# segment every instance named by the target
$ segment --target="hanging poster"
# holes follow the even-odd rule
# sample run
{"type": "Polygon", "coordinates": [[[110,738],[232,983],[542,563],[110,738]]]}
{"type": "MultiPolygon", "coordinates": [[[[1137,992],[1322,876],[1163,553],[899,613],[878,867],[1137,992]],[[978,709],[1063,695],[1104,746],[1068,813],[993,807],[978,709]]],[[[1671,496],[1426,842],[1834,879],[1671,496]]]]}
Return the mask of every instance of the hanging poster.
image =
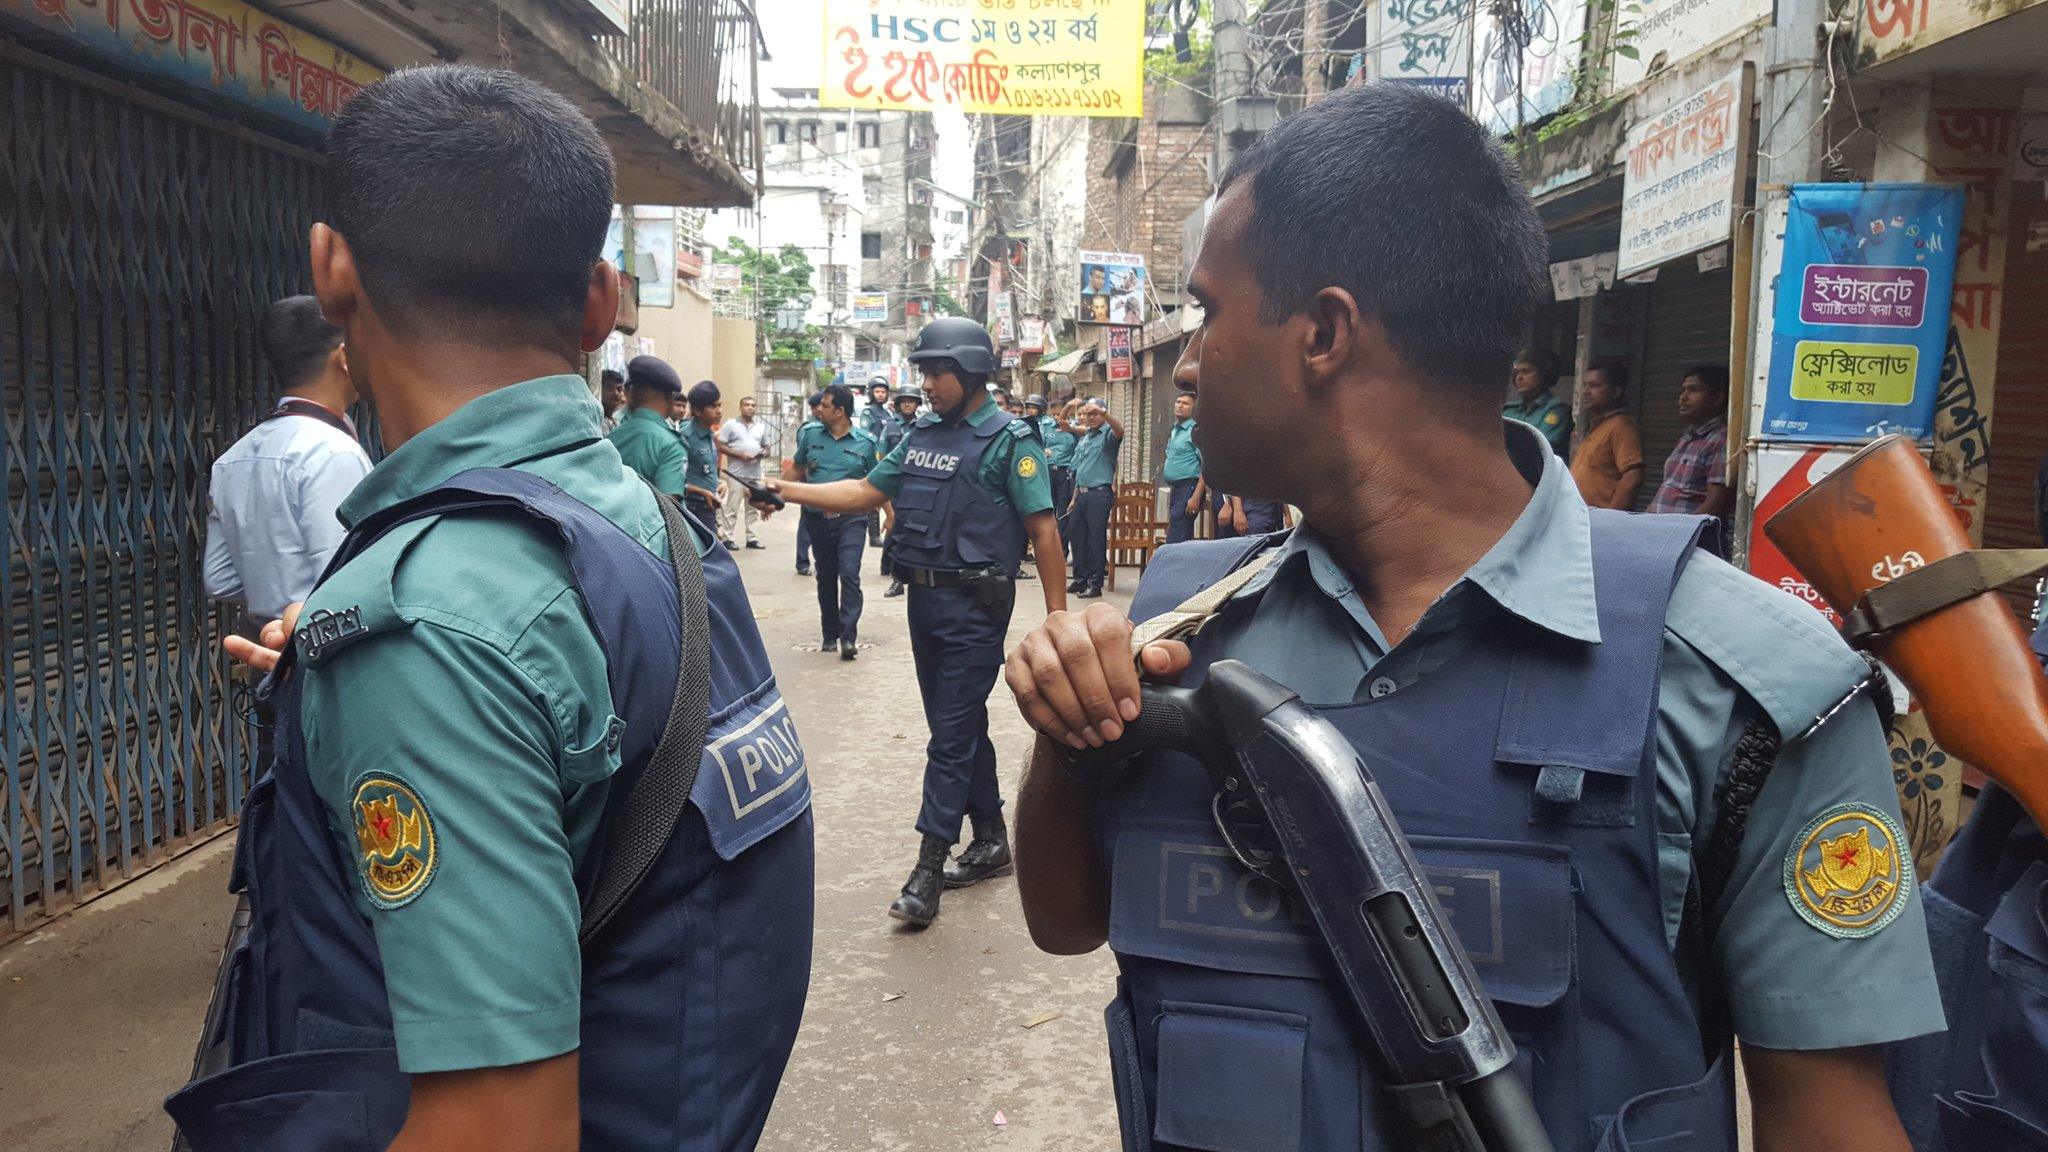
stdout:
{"type": "MultiPolygon", "coordinates": [[[[675,223],[672,209],[660,209],[665,215],[657,217],[646,214],[648,209],[636,210],[633,226],[633,249],[632,274],[639,286],[637,301],[641,307],[670,307],[674,306],[675,256],[675,223]]],[[[616,208],[607,233],[604,251],[605,258],[623,272],[626,267],[622,236],[622,224],[616,208]]]]}
{"type": "Polygon", "coordinates": [[[852,297],[852,323],[886,323],[888,319],[888,302],[886,293],[854,293],[852,297]]]}
{"type": "Polygon", "coordinates": [[[1125,326],[1139,326],[1144,323],[1146,262],[1145,255],[1085,250],[1079,253],[1080,296],[1076,316],[1077,323],[1111,324],[1125,326]]]}
{"type": "Polygon", "coordinates": [[[1131,341],[1131,329],[1124,327],[1115,327],[1108,330],[1108,358],[1106,364],[1106,379],[1114,381],[1132,379],[1134,374],[1131,341]]]}
{"type": "Polygon", "coordinates": [[[1023,352],[1042,352],[1046,350],[1045,340],[1046,326],[1043,318],[1026,316],[1019,319],[1019,350],[1023,352]]]}
{"type": "Polygon", "coordinates": [[[1926,441],[1932,434],[1936,393],[1947,337],[1963,192],[1959,186],[1920,184],[1803,184],[1792,187],[1782,267],[1774,288],[1770,368],[1760,432],[1764,439],[1857,443],[1894,431],[1926,441]]]}
{"type": "Polygon", "coordinates": [[[1012,343],[1016,338],[1014,314],[1014,298],[1009,291],[998,291],[990,295],[991,333],[998,343],[1012,343]]]}
{"type": "Polygon", "coordinates": [[[1015,0],[824,0],[824,71],[819,98],[822,107],[929,111],[944,107],[971,113],[1024,115],[1138,117],[1142,111],[1146,0],[1037,0],[1029,8],[1015,0]]]}

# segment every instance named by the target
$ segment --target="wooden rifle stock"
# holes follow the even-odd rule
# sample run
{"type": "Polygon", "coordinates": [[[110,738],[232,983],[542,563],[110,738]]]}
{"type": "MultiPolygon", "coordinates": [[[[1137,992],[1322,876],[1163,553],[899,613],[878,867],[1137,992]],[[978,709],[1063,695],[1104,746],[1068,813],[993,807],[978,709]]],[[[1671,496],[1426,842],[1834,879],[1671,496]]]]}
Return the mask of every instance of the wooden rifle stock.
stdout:
{"type": "MultiPolygon", "coordinates": [[[[2048,680],[2031,650],[2022,624],[1994,591],[1969,597],[1882,633],[1864,645],[1906,683],[1926,715],[1934,738],[1949,752],[1982,769],[2016,797],[2041,827],[2048,827],[2048,680]]],[[[1868,591],[1912,570],[1970,550],[1969,538],[1912,441],[1894,434],[1871,443],[1765,523],[1765,534],[1832,605],[1846,616],[1868,591]]]]}

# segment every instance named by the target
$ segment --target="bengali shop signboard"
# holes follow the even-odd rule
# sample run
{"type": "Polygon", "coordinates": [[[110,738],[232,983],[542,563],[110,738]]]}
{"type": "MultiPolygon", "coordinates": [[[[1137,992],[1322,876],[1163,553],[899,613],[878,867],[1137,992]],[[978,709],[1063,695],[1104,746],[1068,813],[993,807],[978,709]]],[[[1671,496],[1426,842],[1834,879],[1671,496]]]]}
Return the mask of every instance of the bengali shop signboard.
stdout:
{"type": "Polygon", "coordinates": [[[1369,79],[1393,81],[1428,88],[1465,107],[1470,102],[1469,77],[1471,70],[1472,38],[1468,33],[1471,0],[1382,0],[1367,10],[1367,54],[1360,64],[1369,79]]]}
{"type": "Polygon", "coordinates": [[[250,106],[288,122],[324,133],[346,100],[384,74],[332,44],[236,0],[17,0],[0,8],[0,27],[19,22],[68,42],[97,57],[126,64],[250,106]]]}
{"type": "Polygon", "coordinates": [[[1755,461],[1756,501],[1749,543],[1749,571],[1753,576],[1801,600],[1827,617],[1831,625],[1841,626],[1841,617],[1765,534],[1763,527],[1771,517],[1832,472],[1853,455],[1857,448],[1765,445],[1757,450],[1755,461]]]}
{"type": "Polygon", "coordinates": [[[952,106],[968,113],[1137,117],[1142,111],[1145,0],[898,0],[824,0],[824,69],[819,102],[826,107],[926,111],[952,106]]]}
{"type": "Polygon", "coordinates": [[[1611,62],[1611,91],[1620,92],[1632,87],[1647,76],[1653,64],[1667,69],[1772,16],[1772,0],[1637,0],[1632,13],[1624,12],[1616,19],[1620,26],[1634,30],[1628,44],[1638,52],[1634,59],[1616,53],[1611,62]]]}
{"type": "Polygon", "coordinates": [[[1516,132],[1525,124],[1562,109],[1573,98],[1580,67],[1588,10],[1587,0],[1536,0],[1519,6],[1473,3],[1470,16],[1472,56],[1471,114],[1490,130],[1502,135],[1516,132]],[[1501,11],[1520,12],[1526,43],[1517,48],[1517,31],[1504,24],[1501,11]]]}
{"type": "Polygon", "coordinates": [[[1627,134],[1619,260],[1616,275],[1625,278],[1672,260],[1729,241],[1745,184],[1751,77],[1744,64],[1664,112],[1640,121],[1627,134]]]}
{"type": "Polygon", "coordinates": [[[1926,441],[1932,435],[1937,391],[1948,331],[1958,232],[1964,205],[1961,187],[1924,184],[1802,184],[1792,187],[1782,266],[1774,290],[1772,346],[1761,433],[1765,439],[1858,443],[1894,431],[1926,441]]]}
{"type": "Polygon", "coordinates": [[[1106,363],[1106,378],[1113,381],[1133,379],[1134,367],[1131,342],[1131,329],[1127,327],[1116,327],[1108,329],[1107,336],[1108,357],[1106,363]]]}
{"type": "Polygon", "coordinates": [[[889,315],[888,299],[886,293],[854,293],[852,297],[852,323],[886,323],[889,315]]]}

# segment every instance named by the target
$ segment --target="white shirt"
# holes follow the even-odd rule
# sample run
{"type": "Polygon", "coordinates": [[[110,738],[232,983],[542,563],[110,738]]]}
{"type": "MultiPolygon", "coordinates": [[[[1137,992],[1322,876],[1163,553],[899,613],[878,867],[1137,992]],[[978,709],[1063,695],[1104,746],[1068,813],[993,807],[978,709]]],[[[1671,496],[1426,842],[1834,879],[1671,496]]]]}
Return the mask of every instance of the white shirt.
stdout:
{"type": "Polygon", "coordinates": [[[762,479],[761,442],[760,435],[762,428],[758,418],[752,423],[736,417],[726,421],[718,435],[718,440],[731,451],[754,456],[752,460],[743,460],[729,457],[725,466],[733,475],[751,480],[762,479]]]}
{"type": "Polygon", "coordinates": [[[291,415],[265,420],[239,439],[212,465],[203,587],[209,596],[241,603],[258,620],[278,619],[287,604],[304,600],[346,535],[336,513],[341,502],[371,469],[370,457],[353,437],[315,417],[291,415]]]}

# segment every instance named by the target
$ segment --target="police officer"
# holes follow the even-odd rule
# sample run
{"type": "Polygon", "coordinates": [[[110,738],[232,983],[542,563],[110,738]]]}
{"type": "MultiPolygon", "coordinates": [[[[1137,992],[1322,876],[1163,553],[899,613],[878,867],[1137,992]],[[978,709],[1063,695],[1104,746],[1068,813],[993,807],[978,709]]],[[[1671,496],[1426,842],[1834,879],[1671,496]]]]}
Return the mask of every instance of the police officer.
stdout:
{"type": "Polygon", "coordinates": [[[1169,522],[1166,544],[1176,543],[1193,538],[1195,526],[1207,494],[1202,474],[1201,452],[1194,442],[1196,401],[1193,392],[1182,390],[1175,397],[1174,408],[1175,421],[1165,449],[1161,478],[1168,485],[1168,508],[1169,522]]]}
{"type": "MultiPolygon", "coordinates": [[[[821,651],[838,650],[843,661],[857,658],[857,631],[863,603],[860,574],[866,524],[865,516],[833,514],[806,507],[802,512],[816,556],[816,575],[822,634],[821,651]]],[[[812,411],[818,423],[800,432],[793,459],[791,480],[819,484],[866,477],[880,458],[879,446],[869,433],[853,426],[854,398],[851,388],[833,384],[812,397],[812,411]]]]}
{"type": "Polygon", "coordinates": [[[329,217],[311,230],[311,278],[326,315],[345,329],[351,375],[376,406],[388,454],[341,507],[350,534],[301,614],[268,630],[283,655],[242,642],[230,651],[273,668],[265,688],[281,700],[280,757],[255,781],[242,817],[235,883],[252,898],[251,935],[228,956],[218,1027],[229,1067],[191,1083],[166,1105],[197,1152],[255,1147],[347,1151],[542,1147],[671,1150],[715,1137],[721,1147],[753,1146],[796,1034],[808,980],[813,877],[808,775],[731,558],[629,469],[598,434],[602,412],[577,368],[613,329],[619,281],[599,256],[614,196],[611,155],[594,126],[564,98],[509,72],[436,65],[399,71],[354,95],[327,137],[329,217]],[[656,796],[709,746],[753,776],[705,760],[689,795],[656,796]]]}
{"type": "Polygon", "coordinates": [[[1067,510],[1072,498],[1073,476],[1072,463],[1073,449],[1077,439],[1076,434],[1060,415],[1051,412],[1043,394],[1031,394],[1026,401],[1027,418],[1035,420],[1039,426],[1049,465],[1054,506],[1059,518],[1060,534],[1063,550],[1067,549],[1069,540],[1067,510]]]}
{"type": "MultiPolygon", "coordinates": [[[[1546,281],[1547,246],[1535,208],[1501,147],[1458,109],[1401,85],[1346,88],[1279,123],[1226,172],[1188,285],[1206,312],[1176,374],[1203,397],[1203,451],[1210,479],[1228,490],[1301,505],[1307,525],[1287,537],[1186,543],[1160,550],[1138,590],[1133,616],[1157,616],[1205,589],[1195,641],[1146,645],[1144,671],[1194,684],[1215,659],[1236,658],[1300,694],[1370,765],[1529,1067],[1534,1103],[1557,1150],[1735,1148],[1731,1036],[1741,1041],[1759,1148],[1904,1150],[1878,1046],[1943,1028],[1923,918],[1866,667],[1816,615],[1695,546],[1701,520],[1589,510],[1540,435],[1498,417],[1497,372],[1546,281]]],[[[1327,945],[1280,891],[1241,867],[1212,822],[1208,778],[1185,757],[1149,756],[1092,786],[1061,770],[1056,749],[1113,742],[1141,712],[1130,622],[1108,605],[1053,615],[1011,657],[1006,676],[1042,741],[1020,791],[1020,892],[1034,940],[1052,952],[1086,952],[1108,939],[1123,972],[1108,1024],[1127,1148],[1410,1148],[1377,1084],[1404,1070],[1381,1068],[1331,969],[1327,945]],[[1246,1068],[1260,1069],[1257,1091],[1236,1091],[1246,1068]]]]}
{"type": "MultiPolygon", "coordinates": [[[[887,445],[892,433],[899,437],[907,428],[900,427],[889,406],[891,393],[888,377],[878,374],[869,378],[867,385],[867,403],[859,412],[860,427],[879,445],[887,445]]],[[[883,524],[887,510],[882,508],[869,516],[867,526],[869,544],[880,546],[883,524]]]]}
{"type": "MultiPolygon", "coordinates": [[[[915,424],[923,398],[921,389],[907,385],[897,390],[892,401],[892,420],[890,428],[885,432],[880,448],[881,455],[887,456],[908,434],[910,428],[915,424]]],[[[905,586],[893,569],[893,550],[890,545],[891,534],[885,535],[880,567],[883,575],[890,576],[892,582],[884,594],[886,599],[904,596],[905,586]]],[[[893,527],[893,511],[886,506],[884,512],[893,527]]]]}
{"type": "Polygon", "coordinates": [[[717,513],[726,493],[726,483],[719,476],[720,449],[716,437],[722,413],[721,392],[713,381],[704,380],[692,387],[688,393],[689,417],[678,434],[687,456],[685,503],[689,510],[715,531],[717,524],[717,513]]]}
{"type": "MultiPolygon", "coordinates": [[[[795,569],[798,576],[810,576],[812,572],[811,562],[813,549],[808,528],[803,518],[799,516],[797,531],[795,569]]],[[[800,442],[807,431],[817,428],[820,423],[812,410],[813,414],[807,416],[798,428],[797,441],[800,442]]]]}
{"type": "Polygon", "coordinates": [[[682,390],[680,379],[672,367],[655,356],[642,355],[628,362],[625,384],[629,404],[608,438],[625,464],[661,492],[682,499],[688,490],[689,457],[686,449],[667,419],[682,390]]]}
{"type": "Polygon", "coordinates": [[[1535,427],[1560,459],[1568,459],[1573,422],[1570,401],[1556,395],[1554,389],[1562,373],[1561,362],[1555,354],[1543,349],[1524,349],[1515,356],[1511,378],[1513,396],[1503,403],[1502,412],[1505,417],[1535,427]]]}
{"type": "Polygon", "coordinates": [[[1061,565],[1044,458],[1034,425],[1003,414],[984,386],[997,367],[994,343],[981,325],[963,318],[941,318],[923,328],[908,357],[920,370],[932,409],[865,479],[775,485],[786,500],[831,514],[859,513],[895,502],[894,566],[910,589],[907,608],[917,675],[930,734],[918,830],[923,835],[918,860],[889,915],[917,926],[929,924],[938,914],[941,886],[965,886],[1012,869],[993,746],[987,732],[987,698],[1001,664],[1014,597],[1014,574],[1028,538],[1035,547],[1047,610],[1064,609],[1061,565]],[[961,831],[962,817],[971,817],[975,838],[950,866],[947,858],[961,831]]]}
{"type": "Polygon", "coordinates": [[[1123,426],[1108,410],[1107,401],[1099,397],[1086,400],[1081,409],[1081,430],[1074,449],[1074,491],[1069,510],[1074,576],[1067,590],[1085,598],[1101,597],[1107,573],[1107,532],[1115,498],[1114,488],[1118,457],[1123,437],[1123,426]]]}

